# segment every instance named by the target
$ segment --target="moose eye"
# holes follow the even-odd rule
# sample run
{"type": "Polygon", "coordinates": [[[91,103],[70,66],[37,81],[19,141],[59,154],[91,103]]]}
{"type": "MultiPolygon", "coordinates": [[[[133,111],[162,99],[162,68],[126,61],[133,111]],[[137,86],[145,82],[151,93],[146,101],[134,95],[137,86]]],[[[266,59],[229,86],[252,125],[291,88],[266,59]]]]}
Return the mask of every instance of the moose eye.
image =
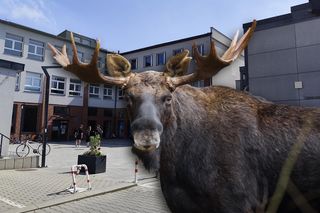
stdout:
{"type": "Polygon", "coordinates": [[[164,97],[163,98],[163,102],[166,104],[171,104],[172,98],[172,96],[166,96],[164,97]]]}

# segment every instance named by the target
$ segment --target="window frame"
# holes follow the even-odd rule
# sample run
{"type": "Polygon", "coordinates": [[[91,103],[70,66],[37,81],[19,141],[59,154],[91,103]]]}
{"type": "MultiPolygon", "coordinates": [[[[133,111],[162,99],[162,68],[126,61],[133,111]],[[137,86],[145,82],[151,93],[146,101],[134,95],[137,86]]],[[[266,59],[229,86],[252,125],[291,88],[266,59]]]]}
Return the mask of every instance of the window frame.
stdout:
{"type": "Polygon", "coordinates": [[[24,85],[24,92],[30,92],[39,93],[41,92],[42,78],[42,74],[40,73],[28,71],[26,71],[26,73],[24,85]],[[31,84],[27,84],[28,78],[31,78],[31,84]],[[36,80],[40,81],[39,82],[39,85],[35,85],[36,80]]]}
{"type": "Polygon", "coordinates": [[[172,56],[174,56],[178,54],[183,52],[184,50],[184,48],[180,48],[172,50],[172,56]]]}
{"type": "Polygon", "coordinates": [[[166,52],[165,51],[163,52],[157,53],[156,56],[156,66],[159,66],[167,64],[166,63],[166,52]],[[159,61],[159,56],[162,55],[163,57],[163,63],[160,64],[159,61]]]}
{"type": "Polygon", "coordinates": [[[4,44],[4,54],[20,57],[23,57],[24,41],[24,37],[14,34],[10,33],[6,33],[4,44]],[[7,47],[6,46],[6,41],[8,40],[12,42],[11,48],[7,47]],[[20,43],[21,45],[21,50],[15,49],[16,43],[20,43]],[[17,37],[21,38],[21,41],[18,40],[13,38],[9,38],[8,36],[17,37]],[[15,53],[19,53],[17,54],[12,54],[12,52],[15,53]]]}
{"type": "Polygon", "coordinates": [[[30,59],[40,61],[44,61],[45,53],[45,44],[44,42],[32,39],[29,39],[28,49],[28,53],[27,58],[30,59]],[[42,49],[42,54],[37,53],[39,49],[42,49]],[[32,47],[34,48],[34,52],[31,52],[30,47],[32,47]]]}
{"type": "Polygon", "coordinates": [[[118,100],[120,100],[124,99],[124,96],[125,94],[123,89],[119,88],[118,91],[118,100]]]}
{"type": "Polygon", "coordinates": [[[113,86],[105,85],[104,84],[103,91],[103,97],[104,99],[108,99],[112,100],[113,98],[114,93],[113,90],[113,86]],[[110,92],[111,90],[111,94],[107,94],[110,92]]]}
{"type": "Polygon", "coordinates": [[[98,84],[90,84],[88,88],[89,91],[88,92],[90,98],[99,98],[100,96],[100,85],[98,84]],[[98,89],[98,91],[96,94],[96,90],[94,89],[98,89]],[[92,87],[92,91],[91,93],[91,89],[92,87]]]}
{"type": "Polygon", "coordinates": [[[65,77],[57,76],[53,75],[51,78],[50,87],[50,94],[57,95],[65,95],[66,83],[66,79],[65,77]],[[60,89],[59,86],[60,85],[63,84],[63,89],[60,89]],[[53,87],[53,83],[56,83],[57,84],[56,87],[53,87]],[[57,92],[55,91],[61,91],[64,93],[57,92]],[[61,78],[59,79],[54,79],[56,78],[61,78]],[[62,78],[63,80],[63,81],[61,80],[62,78]]]}
{"type": "Polygon", "coordinates": [[[82,94],[82,83],[80,79],[76,79],[70,78],[69,81],[69,93],[68,91],[69,96],[78,97],[76,96],[81,96],[82,94]],[[77,86],[79,86],[79,90],[77,90],[77,86]],[[71,86],[73,86],[73,89],[71,89],[71,86]]]}
{"type": "Polygon", "coordinates": [[[144,68],[148,67],[152,67],[153,65],[153,56],[151,53],[150,55],[146,55],[142,58],[144,59],[143,61],[144,63],[143,62],[144,68]],[[146,65],[146,61],[147,57],[150,57],[151,62],[150,60],[150,65],[148,66],[146,65]]]}
{"type": "Polygon", "coordinates": [[[131,58],[133,59],[129,59],[129,61],[131,65],[131,70],[137,70],[138,68],[138,58],[131,58]],[[133,68],[133,64],[132,66],[133,62],[132,64],[133,60],[135,60],[135,68],[133,68]]]}
{"type": "Polygon", "coordinates": [[[201,56],[205,55],[204,54],[204,44],[199,44],[198,46],[197,44],[197,49],[201,56]]]}

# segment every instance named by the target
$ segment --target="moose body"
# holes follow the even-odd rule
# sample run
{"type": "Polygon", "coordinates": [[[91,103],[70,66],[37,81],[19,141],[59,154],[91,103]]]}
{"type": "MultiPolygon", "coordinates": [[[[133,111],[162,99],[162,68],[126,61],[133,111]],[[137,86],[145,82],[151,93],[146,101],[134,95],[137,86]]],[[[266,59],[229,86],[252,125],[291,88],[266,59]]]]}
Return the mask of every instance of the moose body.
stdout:
{"type": "Polygon", "coordinates": [[[212,87],[199,89],[188,86],[178,87],[173,96],[173,113],[176,120],[164,127],[163,135],[161,139],[160,178],[163,194],[172,212],[254,212],[263,201],[265,195],[271,196],[275,190],[280,171],[293,145],[304,133],[306,119],[313,118],[313,127],[306,138],[297,162],[292,173],[291,180],[303,193],[314,193],[319,195],[320,185],[320,127],[320,109],[314,109],[272,104],[261,100],[242,92],[223,87],[212,87]]]}
{"type": "MultiPolygon", "coordinates": [[[[246,212],[263,211],[270,198],[279,186],[278,181],[288,158],[296,161],[290,154],[293,147],[300,144],[302,148],[294,151],[299,155],[291,173],[290,167],[284,174],[291,175],[289,182],[285,180],[281,187],[287,189],[291,197],[294,192],[293,200],[298,200],[299,206],[311,208],[304,200],[309,200],[314,209],[320,210],[315,198],[319,198],[320,174],[320,128],[319,109],[293,107],[294,106],[277,105],[229,88],[223,87],[194,88],[185,84],[210,78],[237,58],[246,46],[255,29],[256,21],[237,43],[237,34],[221,58],[217,55],[213,42],[208,56],[201,56],[194,44],[193,54],[197,67],[193,73],[185,75],[191,59],[187,50],[169,59],[163,72],[149,71],[131,74],[131,64],[119,54],[107,54],[107,66],[110,76],[103,76],[97,67],[99,47],[98,42],[90,64],[81,63],[78,58],[75,44],[72,34],[73,62],[69,61],[64,44],[61,52],[49,44],[55,59],[64,69],[77,75],[81,80],[93,83],[101,83],[119,86],[124,89],[134,142],[134,150],[144,161],[147,168],[160,168],[161,188],[167,203],[172,212],[246,212]],[[306,195],[303,200],[301,194],[306,195]]],[[[285,197],[281,209],[290,212],[293,208],[288,197],[285,197]]]]}

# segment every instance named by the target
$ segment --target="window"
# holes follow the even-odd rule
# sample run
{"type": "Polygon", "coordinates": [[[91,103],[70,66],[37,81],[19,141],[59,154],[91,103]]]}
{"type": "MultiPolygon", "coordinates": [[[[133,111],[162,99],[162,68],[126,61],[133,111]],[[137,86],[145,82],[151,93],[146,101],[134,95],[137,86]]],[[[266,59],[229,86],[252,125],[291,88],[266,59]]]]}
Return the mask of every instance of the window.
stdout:
{"type": "Polygon", "coordinates": [[[69,107],[54,106],[54,115],[69,115],[69,107]]]}
{"type": "Polygon", "coordinates": [[[202,44],[198,45],[197,44],[198,53],[199,51],[200,55],[204,55],[204,45],[202,44]]]}
{"type": "Polygon", "coordinates": [[[173,50],[173,56],[178,54],[182,52],[184,50],[181,48],[179,49],[177,49],[173,50]]]}
{"type": "Polygon", "coordinates": [[[38,107],[36,106],[24,106],[23,109],[22,114],[23,112],[23,118],[21,122],[22,122],[22,132],[36,132],[37,128],[37,121],[40,120],[36,118],[38,118],[38,107]]]}
{"type": "Polygon", "coordinates": [[[204,80],[199,80],[201,81],[198,81],[191,83],[192,86],[197,87],[204,87],[204,80]]]}
{"type": "Polygon", "coordinates": [[[111,109],[104,109],[104,116],[107,117],[112,117],[113,115],[113,110],[111,109]]]}
{"type": "Polygon", "coordinates": [[[65,89],[65,78],[56,76],[52,76],[51,85],[51,94],[59,94],[64,95],[65,89]]]}
{"type": "Polygon", "coordinates": [[[81,81],[77,79],[70,79],[69,90],[69,95],[72,96],[80,96],[81,94],[81,81]]]}
{"type": "Polygon", "coordinates": [[[15,91],[19,91],[20,89],[20,84],[21,74],[19,71],[16,75],[16,82],[15,87],[15,91]]]}
{"type": "Polygon", "coordinates": [[[98,68],[101,68],[102,66],[102,59],[103,58],[99,57],[98,58],[97,64],[98,68]]]}
{"type": "Polygon", "coordinates": [[[75,35],[74,36],[74,41],[80,43],[81,42],[81,38],[75,35]]]}
{"type": "Polygon", "coordinates": [[[81,62],[85,62],[84,57],[84,53],[79,51],[78,51],[77,50],[78,58],[81,62]]]}
{"type": "Polygon", "coordinates": [[[161,52],[163,53],[157,53],[156,57],[157,61],[156,59],[156,64],[157,66],[162,65],[164,65],[166,62],[166,56],[165,52],[161,52]]]}
{"type": "Polygon", "coordinates": [[[10,69],[19,71],[23,71],[24,70],[24,66],[26,65],[18,63],[17,63],[5,60],[0,59],[0,67],[10,69]]]}
{"type": "Polygon", "coordinates": [[[43,61],[44,59],[44,43],[42,42],[31,39],[29,41],[28,54],[28,58],[31,59],[43,61]]]}
{"type": "Polygon", "coordinates": [[[97,108],[93,107],[88,107],[88,116],[97,116],[98,110],[97,108]]]}
{"type": "Polygon", "coordinates": [[[144,56],[144,67],[151,67],[152,65],[152,55],[146,55],[148,56],[144,56]]]}
{"type": "Polygon", "coordinates": [[[135,57],[134,59],[131,59],[129,60],[131,65],[131,70],[136,70],[138,67],[138,61],[135,57]]]}
{"type": "Polygon", "coordinates": [[[37,73],[30,72],[26,72],[26,78],[25,80],[24,91],[36,92],[40,92],[41,84],[41,74],[37,73]]]}
{"type": "Polygon", "coordinates": [[[82,38],[84,39],[82,39],[82,44],[90,46],[91,45],[91,41],[87,39],[82,38]]]}
{"type": "Polygon", "coordinates": [[[99,98],[100,89],[100,85],[98,84],[90,84],[89,89],[89,96],[92,97],[99,98]]]}
{"type": "Polygon", "coordinates": [[[112,99],[113,95],[113,88],[112,86],[104,85],[103,96],[104,99],[112,99]]]}
{"type": "Polygon", "coordinates": [[[86,39],[76,35],[74,35],[74,38],[75,42],[84,44],[85,45],[91,46],[89,45],[91,45],[91,41],[88,39],[86,39]]]}
{"type": "Polygon", "coordinates": [[[119,100],[124,98],[124,91],[121,89],[119,89],[118,92],[118,98],[119,100]]]}
{"type": "Polygon", "coordinates": [[[20,56],[20,58],[23,54],[22,55],[23,49],[23,37],[16,35],[8,33],[6,35],[5,41],[4,54],[14,55],[15,56],[20,56]]]}

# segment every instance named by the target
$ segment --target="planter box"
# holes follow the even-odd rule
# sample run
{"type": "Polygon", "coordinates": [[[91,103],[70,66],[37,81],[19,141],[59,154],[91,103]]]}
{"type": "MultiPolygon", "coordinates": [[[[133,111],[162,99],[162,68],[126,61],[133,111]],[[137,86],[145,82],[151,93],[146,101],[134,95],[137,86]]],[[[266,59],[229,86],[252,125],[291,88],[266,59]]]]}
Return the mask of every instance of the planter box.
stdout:
{"type": "MultiPolygon", "coordinates": [[[[87,165],[89,174],[91,174],[102,173],[106,171],[106,155],[102,156],[92,156],[82,155],[78,155],[78,165],[81,164],[85,164],[87,165]]],[[[84,172],[84,169],[82,169],[81,172],[84,172]]]]}

